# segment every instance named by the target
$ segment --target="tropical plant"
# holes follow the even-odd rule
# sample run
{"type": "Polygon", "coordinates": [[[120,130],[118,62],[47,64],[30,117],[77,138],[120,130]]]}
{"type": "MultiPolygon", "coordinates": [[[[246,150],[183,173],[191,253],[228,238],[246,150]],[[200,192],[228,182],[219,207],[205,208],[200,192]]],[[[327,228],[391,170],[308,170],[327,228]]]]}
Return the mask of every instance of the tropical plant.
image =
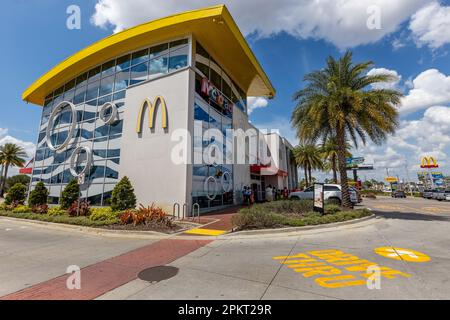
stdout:
{"type": "Polygon", "coordinates": [[[340,174],[342,188],[343,208],[352,208],[348,186],[346,166],[346,139],[351,139],[354,145],[358,147],[358,140],[365,144],[368,138],[378,145],[385,141],[388,134],[393,134],[398,126],[398,112],[395,107],[400,103],[401,93],[394,90],[370,86],[374,84],[390,82],[394,80],[392,75],[386,74],[368,75],[367,71],[374,65],[372,61],[354,64],[352,60],[352,54],[349,50],[340,60],[329,57],[325,68],[308,74],[303,79],[308,82],[305,88],[295,93],[294,98],[297,104],[292,116],[292,123],[297,130],[297,134],[301,142],[315,143],[320,140],[324,143],[330,136],[336,138],[337,146],[338,167],[340,174]]]}
{"type": "Polygon", "coordinates": [[[111,202],[111,206],[112,210],[117,211],[121,211],[130,209],[134,209],[136,206],[136,202],[137,202],[135,194],[134,195],[134,190],[129,179],[125,175],[119,182],[115,187],[112,192],[111,202]]]}
{"type": "MultiPolygon", "coordinates": [[[[333,183],[338,183],[337,170],[338,172],[338,161],[337,163],[338,155],[338,146],[336,138],[331,135],[320,147],[321,156],[324,160],[324,168],[328,171],[332,170],[333,176],[333,183]]],[[[346,157],[350,157],[352,156],[350,152],[351,147],[350,143],[346,142],[345,146],[346,152],[346,157]]]]}
{"type": "Polygon", "coordinates": [[[49,209],[48,205],[45,203],[46,204],[41,204],[33,206],[32,207],[31,211],[36,214],[47,214],[49,209]]]}
{"type": "Polygon", "coordinates": [[[90,206],[89,202],[81,200],[75,200],[77,201],[73,202],[69,209],[67,211],[70,217],[74,217],[81,216],[88,217],[90,214],[90,206]]]}
{"type": "Polygon", "coordinates": [[[19,205],[13,209],[12,212],[15,213],[29,213],[33,210],[27,206],[23,205],[19,205]]]}
{"type": "Polygon", "coordinates": [[[143,224],[148,225],[157,225],[172,228],[173,226],[172,220],[163,209],[153,204],[151,206],[145,207],[141,204],[138,210],[127,210],[120,214],[119,219],[122,225],[132,224],[135,226],[143,224]]]}
{"type": "Polygon", "coordinates": [[[28,156],[27,155],[23,148],[15,144],[11,143],[7,143],[0,147],[0,163],[2,166],[2,179],[0,183],[0,197],[2,197],[4,193],[5,185],[8,173],[8,171],[11,166],[16,167],[23,167],[25,162],[24,158],[28,156]]]}
{"type": "Polygon", "coordinates": [[[306,188],[312,184],[312,170],[318,170],[323,168],[323,164],[319,148],[314,144],[301,144],[294,149],[294,155],[298,166],[304,169],[305,178],[306,184],[306,188]]]}
{"type": "Polygon", "coordinates": [[[46,188],[44,183],[41,181],[39,182],[38,182],[34,190],[31,191],[30,194],[28,201],[29,206],[33,207],[36,206],[43,205],[47,204],[48,192],[47,188],[46,188]]]}
{"type": "Polygon", "coordinates": [[[27,189],[31,179],[28,175],[20,174],[18,175],[12,176],[6,179],[5,186],[5,191],[6,191],[17,183],[21,183],[27,187],[27,189]]]}
{"type": "Polygon", "coordinates": [[[73,179],[68,184],[64,189],[61,195],[61,200],[60,202],[61,208],[66,210],[70,208],[74,202],[78,201],[80,192],[80,188],[78,183],[77,180],[73,179]]]}
{"type": "Polygon", "coordinates": [[[90,220],[95,221],[110,221],[117,220],[118,217],[118,213],[113,211],[110,207],[103,207],[101,208],[95,208],[91,209],[91,214],[89,217],[90,220]]]}
{"type": "Polygon", "coordinates": [[[5,198],[5,203],[8,205],[15,203],[22,205],[26,201],[27,187],[20,183],[18,183],[9,189],[9,190],[5,198]]]}
{"type": "Polygon", "coordinates": [[[50,216],[62,216],[66,214],[67,212],[59,206],[57,206],[49,208],[47,214],[50,216]]]}

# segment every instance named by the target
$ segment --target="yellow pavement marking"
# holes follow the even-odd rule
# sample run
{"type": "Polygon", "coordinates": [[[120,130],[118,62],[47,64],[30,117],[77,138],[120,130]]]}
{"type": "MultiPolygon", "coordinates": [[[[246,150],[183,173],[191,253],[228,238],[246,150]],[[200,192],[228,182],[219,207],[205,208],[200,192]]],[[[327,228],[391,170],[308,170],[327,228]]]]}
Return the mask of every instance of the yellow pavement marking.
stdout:
{"type": "Polygon", "coordinates": [[[201,235],[212,236],[216,236],[225,234],[227,231],[220,230],[204,229],[192,229],[185,232],[183,233],[188,234],[201,235]]]}
{"type": "Polygon", "coordinates": [[[397,260],[401,260],[409,262],[426,262],[430,261],[430,257],[423,253],[416,251],[408,249],[401,248],[385,247],[382,247],[374,249],[375,253],[384,257],[397,260]]]}
{"type": "Polygon", "coordinates": [[[380,277],[387,279],[395,279],[399,277],[409,278],[410,275],[398,270],[378,265],[377,263],[362,259],[360,257],[335,249],[312,251],[286,256],[277,256],[272,258],[295,272],[300,274],[305,278],[314,278],[314,282],[321,287],[332,289],[356,286],[366,286],[372,275],[370,268],[374,266],[379,267],[380,277]]]}
{"type": "Polygon", "coordinates": [[[375,206],[374,207],[374,208],[382,210],[401,210],[406,208],[400,206],[386,205],[377,205],[375,206]]]}

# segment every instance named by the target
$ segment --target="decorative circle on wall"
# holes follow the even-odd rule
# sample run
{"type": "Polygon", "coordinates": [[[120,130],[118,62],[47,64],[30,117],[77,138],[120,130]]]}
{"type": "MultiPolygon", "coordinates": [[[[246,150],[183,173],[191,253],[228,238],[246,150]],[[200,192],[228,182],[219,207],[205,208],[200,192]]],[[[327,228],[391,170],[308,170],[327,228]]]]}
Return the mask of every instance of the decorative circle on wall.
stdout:
{"type": "Polygon", "coordinates": [[[115,123],[118,119],[118,111],[117,107],[114,103],[108,102],[101,107],[99,114],[99,118],[106,124],[111,125],[115,123]],[[107,112],[110,108],[111,112],[108,116],[107,112]]]}
{"type": "Polygon", "coordinates": [[[227,193],[231,191],[232,187],[231,178],[231,174],[227,171],[225,171],[221,177],[221,183],[223,191],[227,193]],[[225,177],[225,176],[227,176],[226,180],[225,177]]]}
{"type": "Polygon", "coordinates": [[[89,170],[92,164],[93,159],[92,152],[91,148],[90,148],[86,146],[78,146],[72,153],[70,160],[70,171],[73,177],[80,177],[81,175],[86,174],[89,170]],[[77,173],[76,164],[78,160],[78,157],[84,150],[86,154],[86,163],[82,171],[77,173]]]}
{"type": "Polygon", "coordinates": [[[60,151],[67,147],[71,140],[76,126],[77,113],[76,112],[75,107],[72,103],[67,101],[63,101],[55,107],[51,114],[49,119],[48,124],[46,131],[46,142],[49,149],[58,153],[60,151]],[[56,117],[66,106],[69,106],[71,110],[71,123],[70,123],[68,135],[64,142],[57,146],[54,145],[51,140],[51,134],[53,129],[54,121],[56,117]]]}
{"type": "Polygon", "coordinates": [[[207,178],[204,183],[204,191],[206,192],[206,196],[209,200],[214,201],[217,196],[217,180],[215,177],[211,176],[207,178]],[[209,189],[209,184],[210,182],[214,183],[214,193],[212,194],[210,194],[209,189]]]}

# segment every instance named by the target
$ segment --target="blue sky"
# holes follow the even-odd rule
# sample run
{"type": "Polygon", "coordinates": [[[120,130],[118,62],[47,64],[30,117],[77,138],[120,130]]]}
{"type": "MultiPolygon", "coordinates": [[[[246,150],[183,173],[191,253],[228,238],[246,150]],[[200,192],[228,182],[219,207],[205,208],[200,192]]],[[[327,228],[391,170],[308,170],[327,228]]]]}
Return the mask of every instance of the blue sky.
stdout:
{"type": "MultiPolygon", "coordinates": [[[[450,1],[414,0],[398,0],[396,7],[386,0],[346,0],[300,1],[224,0],[277,90],[277,97],[269,102],[261,98],[250,116],[252,123],[261,128],[280,129],[281,133],[296,143],[295,132],[288,123],[294,106],[291,95],[305,84],[301,81],[306,73],[322,68],[328,55],[339,56],[348,48],[354,51],[354,61],[375,61],[375,68],[398,75],[399,81],[391,85],[406,95],[401,108],[401,126],[397,134],[380,147],[369,144],[353,153],[373,160],[377,169],[364,175],[381,179],[387,167],[402,177],[406,175],[405,165],[407,161],[410,177],[416,174],[421,155],[436,155],[444,172],[450,175],[450,62],[450,1]],[[373,16],[365,10],[373,3],[379,6],[381,29],[370,30],[366,25],[366,20],[373,16]]],[[[41,108],[21,102],[21,94],[32,82],[59,62],[84,47],[112,33],[139,23],[180,11],[212,5],[221,2],[194,0],[175,1],[159,0],[85,0],[81,1],[41,0],[20,0],[3,3],[0,23],[0,28],[4,45],[0,53],[3,76],[0,80],[2,99],[0,122],[0,144],[10,141],[21,143],[31,154],[36,140],[41,108]],[[71,4],[79,5],[82,15],[81,30],[68,30],[66,8],[71,4]]]]}

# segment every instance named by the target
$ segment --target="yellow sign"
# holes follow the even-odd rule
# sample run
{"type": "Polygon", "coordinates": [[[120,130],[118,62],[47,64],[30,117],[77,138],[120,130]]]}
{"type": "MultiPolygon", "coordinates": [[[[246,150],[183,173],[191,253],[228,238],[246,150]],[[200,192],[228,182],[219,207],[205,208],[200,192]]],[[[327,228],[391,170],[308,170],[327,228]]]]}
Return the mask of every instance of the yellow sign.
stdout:
{"type": "Polygon", "coordinates": [[[155,121],[157,110],[158,104],[162,109],[162,128],[167,130],[168,126],[168,112],[166,104],[164,98],[161,96],[157,96],[154,101],[153,104],[149,99],[145,99],[142,104],[139,111],[136,130],[138,134],[142,132],[142,118],[144,114],[146,105],[149,109],[149,128],[154,130],[155,125],[155,121]]]}
{"type": "Polygon", "coordinates": [[[374,250],[377,254],[391,259],[400,260],[410,262],[426,262],[430,261],[430,257],[420,252],[408,249],[401,248],[387,247],[381,247],[374,250]]]}
{"type": "Polygon", "coordinates": [[[386,176],[385,181],[389,183],[393,183],[398,182],[398,179],[395,177],[387,177],[386,176]]]}
{"type": "Polygon", "coordinates": [[[368,278],[371,277],[370,268],[374,266],[378,267],[380,271],[380,276],[386,279],[395,279],[398,277],[410,277],[410,275],[388,267],[378,266],[378,264],[361,258],[357,256],[335,249],[328,250],[311,251],[304,253],[299,253],[294,255],[273,257],[273,259],[279,261],[281,264],[286,265],[294,271],[301,274],[305,278],[314,278],[315,283],[321,287],[333,289],[337,288],[357,286],[366,286],[368,278]]]}
{"type": "Polygon", "coordinates": [[[435,158],[431,156],[429,157],[422,157],[421,162],[421,168],[437,168],[439,167],[435,158]]]}

